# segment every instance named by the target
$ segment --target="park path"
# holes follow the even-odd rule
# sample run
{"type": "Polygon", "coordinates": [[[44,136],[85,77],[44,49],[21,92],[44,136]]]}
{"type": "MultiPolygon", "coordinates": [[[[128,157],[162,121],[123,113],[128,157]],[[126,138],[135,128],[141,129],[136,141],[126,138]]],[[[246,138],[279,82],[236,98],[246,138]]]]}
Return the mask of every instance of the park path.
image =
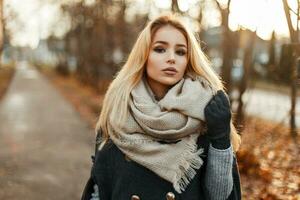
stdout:
{"type": "Polygon", "coordinates": [[[69,200],[80,199],[80,195],[90,172],[91,163],[90,156],[93,150],[93,130],[81,119],[79,115],[71,106],[47,80],[44,76],[24,62],[19,64],[10,86],[6,94],[3,98],[0,104],[0,144],[1,148],[0,155],[0,199],[19,200],[69,200]]]}

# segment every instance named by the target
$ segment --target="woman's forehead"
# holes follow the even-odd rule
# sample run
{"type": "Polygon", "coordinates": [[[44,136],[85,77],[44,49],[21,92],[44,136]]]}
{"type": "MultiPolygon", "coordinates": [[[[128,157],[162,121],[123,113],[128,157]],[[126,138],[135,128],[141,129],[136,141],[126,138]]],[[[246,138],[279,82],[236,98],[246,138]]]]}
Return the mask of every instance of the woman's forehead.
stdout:
{"type": "Polygon", "coordinates": [[[155,33],[153,39],[152,44],[160,43],[165,44],[177,44],[180,46],[186,46],[187,42],[186,43],[186,39],[182,32],[176,28],[171,26],[166,26],[159,28],[155,33]]]}

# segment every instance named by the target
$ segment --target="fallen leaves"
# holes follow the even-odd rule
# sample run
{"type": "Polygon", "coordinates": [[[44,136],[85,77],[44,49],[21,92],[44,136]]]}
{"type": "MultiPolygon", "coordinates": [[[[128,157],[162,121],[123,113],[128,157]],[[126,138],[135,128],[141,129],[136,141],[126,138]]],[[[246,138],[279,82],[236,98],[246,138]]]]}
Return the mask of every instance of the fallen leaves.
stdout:
{"type": "Polygon", "coordinates": [[[296,200],[300,199],[300,171],[299,148],[299,136],[295,140],[290,136],[288,127],[261,119],[252,117],[248,117],[242,137],[243,142],[240,150],[238,153],[238,159],[242,181],[243,197],[248,200],[249,199],[274,200],[280,199],[284,200],[288,199],[292,200],[296,200]]]}

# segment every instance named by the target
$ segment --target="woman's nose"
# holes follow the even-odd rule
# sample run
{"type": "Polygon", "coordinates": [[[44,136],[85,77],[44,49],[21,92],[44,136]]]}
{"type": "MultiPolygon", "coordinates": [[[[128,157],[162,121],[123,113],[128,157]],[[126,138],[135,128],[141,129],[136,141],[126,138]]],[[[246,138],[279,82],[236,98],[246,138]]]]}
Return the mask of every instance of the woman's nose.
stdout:
{"type": "Polygon", "coordinates": [[[175,56],[174,52],[169,52],[168,57],[168,61],[167,62],[171,64],[174,64],[175,62],[175,56]]]}

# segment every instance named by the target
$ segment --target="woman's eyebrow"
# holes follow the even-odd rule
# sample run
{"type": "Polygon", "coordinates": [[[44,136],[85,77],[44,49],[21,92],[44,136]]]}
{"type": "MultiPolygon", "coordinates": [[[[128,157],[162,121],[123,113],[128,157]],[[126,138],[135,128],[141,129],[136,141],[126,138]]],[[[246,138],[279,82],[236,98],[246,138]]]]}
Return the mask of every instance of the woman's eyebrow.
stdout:
{"type": "MultiPolygon", "coordinates": [[[[157,41],[153,44],[159,43],[163,43],[162,44],[168,45],[168,42],[164,41],[157,41]]],[[[176,44],[176,46],[185,47],[186,49],[186,45],[182,44],[176,44]]]]}

